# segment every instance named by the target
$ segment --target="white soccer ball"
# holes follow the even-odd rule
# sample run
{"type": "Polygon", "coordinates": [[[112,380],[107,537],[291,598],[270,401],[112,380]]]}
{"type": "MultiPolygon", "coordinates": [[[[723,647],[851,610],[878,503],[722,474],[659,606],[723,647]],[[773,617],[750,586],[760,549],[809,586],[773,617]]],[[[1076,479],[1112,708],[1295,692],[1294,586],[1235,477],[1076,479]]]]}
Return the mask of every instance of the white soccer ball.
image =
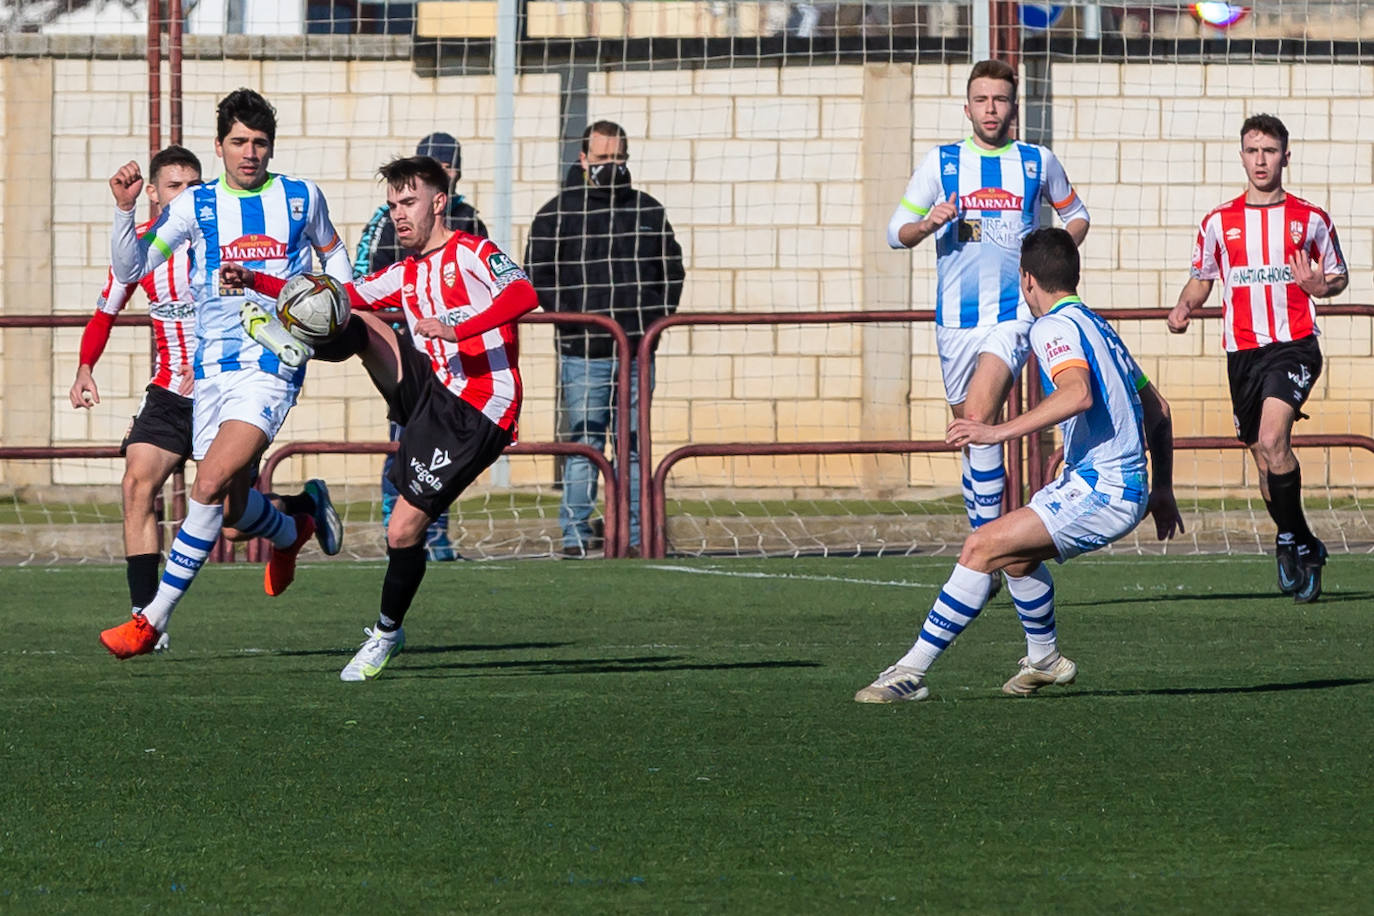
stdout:
{"type": "Polygon", "coordinates": [[[292,336],[309,344],[316,345],[324,343],[333,338],[348,322],[351,312],[347,293],[335,279],[327,275],[301,274],[290,279],[279,293],[276,306],[277,317],[292,336]]]}

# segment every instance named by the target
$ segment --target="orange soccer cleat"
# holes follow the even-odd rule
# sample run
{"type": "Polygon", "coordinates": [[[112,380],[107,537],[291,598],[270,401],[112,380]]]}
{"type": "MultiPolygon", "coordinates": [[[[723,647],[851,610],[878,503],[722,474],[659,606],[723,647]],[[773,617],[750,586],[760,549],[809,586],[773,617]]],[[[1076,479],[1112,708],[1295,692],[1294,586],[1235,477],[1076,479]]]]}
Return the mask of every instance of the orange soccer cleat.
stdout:
{"type": "Polygon", "coordinates": [[[309,513],[298,513],[293,517],[298,530],[296,540],[287,548],[273,548],[265,569],[264,588],[267,595],[275,597],[283,593],[294,579],[296,561],[299,550],[315,533],[315,522],[309,513]]]}
{"type": "Polygon", "coordinates": [[[102,645],[117,658],[124,659],[153,652],[159,638],[158,630],[150,625],[142,614],[136,614],[129,620],[118,626],[102,631],[99,638],[102,645]]]}

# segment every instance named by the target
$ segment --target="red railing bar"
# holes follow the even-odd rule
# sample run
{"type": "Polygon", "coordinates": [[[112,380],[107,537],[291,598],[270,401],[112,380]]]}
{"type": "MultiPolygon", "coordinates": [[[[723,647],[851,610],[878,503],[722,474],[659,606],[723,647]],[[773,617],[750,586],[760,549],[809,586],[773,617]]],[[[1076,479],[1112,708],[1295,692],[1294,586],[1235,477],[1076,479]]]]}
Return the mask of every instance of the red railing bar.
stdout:
{"type": "MultiPolygon", "coordinates": [[[[585,444],[568,442],[551,442],[547,443],[517,443],[507,447],[503,455],[578,455],[586,457],[596,464],[605,481],[604,494],[606,510],[604,539],[607,545],[619,544],[621,539],[618,527],[621,516],[619,509],[621,498],[620,476],[612,468],[611,463],[601,451],[585,444]]],[[[272,452],[263,462],[257,486],[263,492],[271,492],[273,476],[279,464],[288,457],[303,454],[380,454],[395,453],[398,443],[390,442],[301,441],[290,443],[272,452]]],[[[249,561],[262,562],[267,558],[267,543],[259,539],[250,543],[247,553],[249,561]]]]}
{"type": "Polygon", "coordinates": [[[886,454],[933,453],[958,451],[958,447],[950,445],[941,440],[893,440],[889,441],[851,441],[771,443],[704,443],[687,445],[674,450],[664,457],[653,474],[651,493],[654,503],[651,520],[643,517],[645,505],[641,503],[642,529],[653,552],[645,555],[660,558],[666,556],[666,478],[673,465],[684,459],[700,457],[771,455],[886,454]]]}
{"type": "MultiPolygon", "coordinates": [[[[1359,448],[1374,454],[1374,438],[1355,434],[1309,434],[1291,436],[1291,445],[1295,448],[1359,448]]],[[[1247,450],[1248,446],[1233,436],[1200,436],[1196,437],[1179,437],[1174,439],[1174,450],[1247,450]]],[[[1047,483],[1056,476],[1063,459],[1063,450],[1061,445],[1051,452],[1046,462],[1044,479],[1047,483]]]]}

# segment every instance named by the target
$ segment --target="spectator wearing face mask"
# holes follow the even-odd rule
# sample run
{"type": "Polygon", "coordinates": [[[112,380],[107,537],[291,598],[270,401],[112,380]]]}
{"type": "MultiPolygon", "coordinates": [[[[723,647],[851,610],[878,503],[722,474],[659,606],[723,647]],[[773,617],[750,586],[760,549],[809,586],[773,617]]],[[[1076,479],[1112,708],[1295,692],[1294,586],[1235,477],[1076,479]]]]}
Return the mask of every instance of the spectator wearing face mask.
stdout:
{"type": "MultiPolygon", "coordinates": [[[[560,193],[539,210],[530,231],[524,266],[545,311],[605,315],[616,321],[628,335],[633,353],[649,324],[675,311],[682,295],[684,272],[681,250],[661,202],[631,186],[627,135],[621,126],[611,121],[596,121],[584,131],[578,165],[571,168],[560,193]]],[[[604,450],[613,415],[617,362],[613,336],[601,330],[562,324],[557,329],[562,408],[571,440],[604,450]]],[[[563,556],[580,558],[599,545],[594,543],[591,519],[596,499],[597,469],[589,459],[572,455],[565,461],[560,519],[563,556]]],[[[631,365],[630,508],[630,556],[641,555],[637,427],[638,365],[631,365]]]]}

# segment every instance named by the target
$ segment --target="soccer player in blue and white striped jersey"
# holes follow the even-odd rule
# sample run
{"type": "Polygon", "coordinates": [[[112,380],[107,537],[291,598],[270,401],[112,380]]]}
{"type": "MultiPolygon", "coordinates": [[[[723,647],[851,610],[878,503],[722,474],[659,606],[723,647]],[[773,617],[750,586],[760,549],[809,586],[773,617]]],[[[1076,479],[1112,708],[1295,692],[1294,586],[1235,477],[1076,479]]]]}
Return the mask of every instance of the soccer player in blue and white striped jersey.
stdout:
{"type": "MultiPolygon", "coordinates": [[[[268,595],[279,595],[293,579],[297,551],[315,533],[325,553],[337,553],[342,532],[323,481],[311,481],[303,495],[283,500],[285,513],[251,486],[258,461],[294,405],[304,377],[304,365],[291,365],[249,337],[239,322],[247,291],[220,285],[220,265],[232,263],[284,278],[309,271],[316,253],[326,272],[343,283],[352,275],[347,253],[332,223],[323,194],[313,182],[268,172],[276,131],[275,110],[259,93],[241,88],[222,99],[217,110],[216,154],[224,160],[224,175],[176,197],[141,239],[134,232],[134,206],[143,181],[137,162],[126,163],[109,181],[116,203],[111,242],[112,264],[116,280],[131,283],[155,268],[185,243],[190,244],[197,341],[194,357],[193,456],[198,464],[186,517],[172,545],[156,597],[131,621],[102,633],[101,642],[121,659],[151,651],[177,604],[203,564],[223,524],[245,536],[266,538],[274,545],[264,580],[268,595]]],[[[264,297],[256,304],[274,311],[274,303],[264,297]]]]}
{"type": "Polygon", "coordinates": [[[857,702],[882,703],[925,699],[929,692],[924,680],[928,668],[987,604],[995,574],[1002,571],[1025,633],[1027,650],[1017,673],[1002,686],[1005,693],[1026,697],[1047,686],[1073,683],[1078,665],[1059,651],[1054,611],[1054,586],[1044,560],[1062,561],[1112,543],[1130,532],[1148,514],[1152,514],[1161,541],[1184,529],[1172,489],[1173,440],[1169,408],[1111,328],[1078,298],[1079,260],[1075,240],[1063,229],[1049,228],[1032,232],[1023,243],[1018,283],[1035,318],[1029,337],[1041,369],[1046,398],[1028,412],[997,426],[970,417],[953,420],[945,438],[952,445],[998,444],[1059,425],[1064,441],[1064,468],[1059,478],[1035,493],[1028,505],[978,528],[966,539],[957,565],[937,597],[910,651],[854,696],[857,702]],[[1152,457],[1153,482],[1146,485],[1146,448],[1152,457]]]}
{"type": "MultiPolygon", "coordinates": [[[[1054,208],[1077,244],[1081,244],[1089,229],[1089,215],[1054,153],[1045,147],[1012,139],[1017,99],[1017,71],[999,60],[976,63],[968,79],[965,111],[973,130],[966,140],[933,148],[915,171],[887,226],[888,244],[894,248],[911,248],[933,235],[937,246],[936,335],[947,399],[954,417],[994,421],[1016,376],[1025,363],[1031,317],[1018,286],[1018,262],[1022,239],[1039,226],[1042,199],[1054,208]]],[[[970,523],[975,528],[999,516],[1006,482],[1002,446],[973,445],[962,452],[962,486],[970,523]]]]}

